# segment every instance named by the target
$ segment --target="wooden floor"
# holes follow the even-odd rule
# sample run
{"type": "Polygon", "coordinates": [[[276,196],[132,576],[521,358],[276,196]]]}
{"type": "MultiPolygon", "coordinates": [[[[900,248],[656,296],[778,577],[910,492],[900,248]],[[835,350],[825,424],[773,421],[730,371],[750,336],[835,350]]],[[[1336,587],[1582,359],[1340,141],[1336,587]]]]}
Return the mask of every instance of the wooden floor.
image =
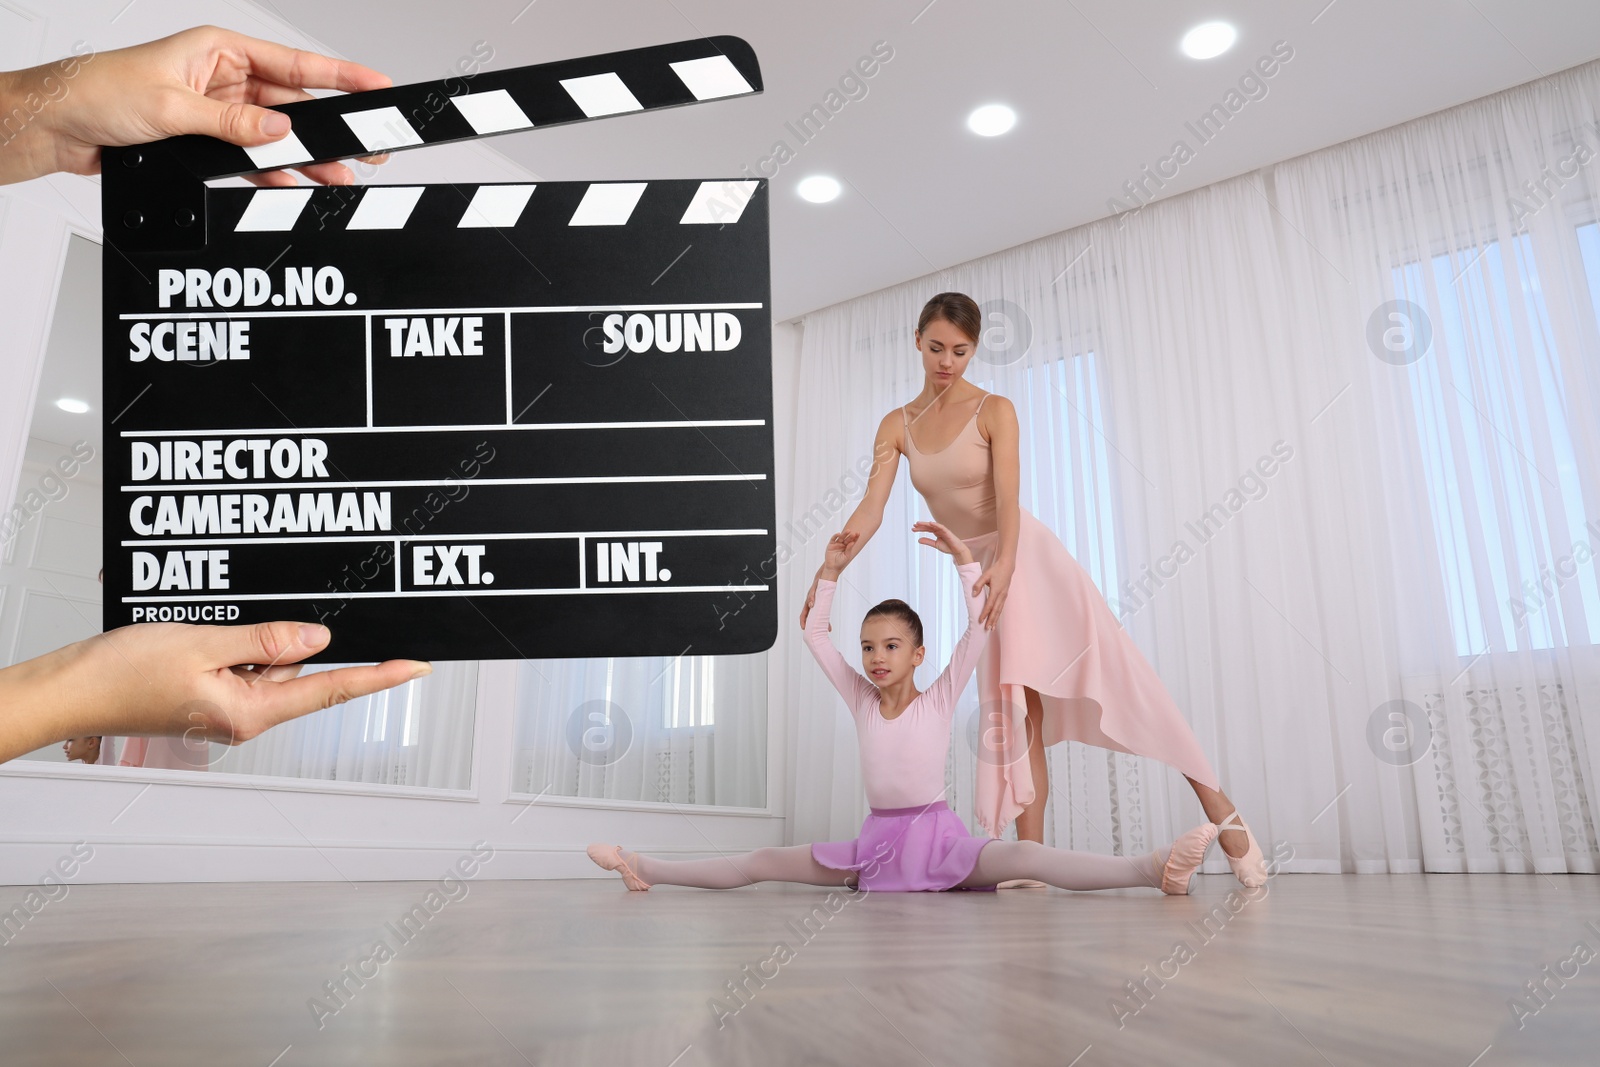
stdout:
{"type": "MultiPolygon", "coordinates": [[[[0,1064],[146,1067],[350,1065],[766,1065],[1437,1064],[1449,1067],[1600,1063],[1600,879],[1582,876],[1280,876],[1248,898],[1230,877],[1201,877],[1195,898],[1168,898],[1141,890],[1077,895],[1059,890],[845,896],[803,886],[762,886],[722,892],[663,887],[629,895],[614,881],[474,882],[427,900],[428,883],[79,886],[6,933],[0,952],[0,1064]],[[1543,1004],[1526,995],[1525,982],[1544,980],[1543,1004]],[[1521,993],[1528,1009],[1519,1022],[1507,1001],[1521,993]]],[[[20,887],[0,887],[0,902],[21,899],[20,887]]]]}

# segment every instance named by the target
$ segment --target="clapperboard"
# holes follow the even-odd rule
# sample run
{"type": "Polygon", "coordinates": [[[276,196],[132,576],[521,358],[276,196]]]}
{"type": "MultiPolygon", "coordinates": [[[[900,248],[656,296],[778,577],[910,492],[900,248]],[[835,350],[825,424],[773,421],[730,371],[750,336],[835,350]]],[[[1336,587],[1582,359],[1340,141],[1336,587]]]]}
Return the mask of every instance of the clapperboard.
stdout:
{"type": "Polygon", "coordinates": [[[776,631],[768,195],[765,181],[683,180],[266,189],[206,187],[211,178],[748,95],[763,88],[754,52],[739,38],[718,37],[287,105],[293,135],[253,150],[194,136],[104,153],[104,399],[107,451],[104,623],[324,621],[335,636],[322,661],[753,653],[772,647],[776,631]]]}

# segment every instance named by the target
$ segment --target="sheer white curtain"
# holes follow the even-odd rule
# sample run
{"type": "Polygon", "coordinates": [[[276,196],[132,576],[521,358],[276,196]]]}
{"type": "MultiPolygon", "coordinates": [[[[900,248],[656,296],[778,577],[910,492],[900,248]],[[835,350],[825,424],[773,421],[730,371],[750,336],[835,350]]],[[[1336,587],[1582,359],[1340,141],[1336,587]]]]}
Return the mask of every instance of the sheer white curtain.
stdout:
{"type": "Polygon", "coordinates": [[[1395,762],[1421,756],[1399,773],[1378,774],[1368,788],[1384,793],[1383,803],[1353,812],[1352,838],[1381,838],[1391,864],[1420,853],[1427,870],[1594,871],[1600,759],[1600,600],[1593,557],[1600,544],[1600,245],[1596,224],[1600,187],[1600,65],[1591,64],[1429,119],[1284,165],[1275,174],[1279,206],[1303,231],[1285,242],[1283,262],[1303,312],[1295,342],[1311,359],[1336,357],[1330,341],[1373,333],[1384,359],[1350,360],[1350,409],[1329,419],[1360,415],[1366,466],[1389,536],[1391,587],[1384,591],[1390,700],[1401,700],[1391,742],[1415,741],[1395,762]],[[1406,828],[1421,838],[1404,854],[1395,839],[1406,828]]]}
{"type": "Polygon", "coordinates": [[[761,808],[766,805],[767,654],[742,656],[609,658],[526,661],[519,667],[514,788],[524,793],[671,804],[761,808]]]}
{"type": "MultiPolygon", "coordinates": [[[[970,365],[968,378],[1013,400],[1022,424],[1022,503],[1052,527],[1090,572],[1173,693],[1265,848],[1293,849],[1286,869],[1306,871],[1595,870],[1600,773],[1600,603],[1593,555],[1600,546],[1600,237],[1595,226],[1600,187],[1600,64],[1591,64],[1434,116],[808,315],[798,377],[791,537],[798,555],[782,577],[795,604],[861,489],[846,483],[882,415],[914,396],[922,378],[910,336],[922,301],[941,289],[963,290],[992,310],[991,353],[970,365]]],[[[1048,842],[1105,852],[1147,849],[1200,817],[1187,783],[1158,762],[1072,744],[1052,748],[1048,842]]],[[[788,740],[794,841],[852,836],[864,812],[849,721],[796,641],[782,640],[796,705],[788,740]]],[[[880,597],[907,596],[931,626],[926,682],[947,658],[960,608],[947,563],[916,544],[908,524],[925,513],[902,472],[882,532],[847,574],[836,608],[836,640],[880,597]]],[[[971,822],[970,689],[949,772],[951,805],[971,822]]]]}
{"type": "MultiPolygon", "coordinates": [[[[384,692],[363,697],[289,722],[238,746],[211,745],[211,771],[446,789],[469,789],[477,682],[477,662],[437,662],[431,675],[384,692]]],[[[336,667],[331,664],[307,668],[308,672],[336,667]]]]}

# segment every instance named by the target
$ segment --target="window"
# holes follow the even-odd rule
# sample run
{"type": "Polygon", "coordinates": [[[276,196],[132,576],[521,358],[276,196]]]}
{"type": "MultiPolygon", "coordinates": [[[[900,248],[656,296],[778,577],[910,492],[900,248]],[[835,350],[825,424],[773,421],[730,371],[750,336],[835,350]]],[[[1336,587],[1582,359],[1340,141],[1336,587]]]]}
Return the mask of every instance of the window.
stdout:
{"type": "MultiPolygon", "coordinates": [[[[1016,408],[1022,436],[1019,445],[1022,480],[1020,488],[1020,505],[1053,530],[1116,609],[1115,593],[1122,579],[1115,532],[1113,448],[1105,419],[1097,357],[1091,352],[1071,357],[1056,356],[1002,369],[969,366],[969,380],[980,388],[1007,396],[1016,408]]],[[[920,588],[930,570],[941,602],[955,604],[952,611],[922,614],[931,648],[952,649],[966,625],[957,580],[944,557],[913,553],[913,588],[920,588]]]]}
{"type": "Polygon", "coordinates": [[[1000,384],[994,376],[970,379],[982,389],[1007,394],[1018,411],[1023,436],[1019,444],[1023,481],[1020,487],[1021,504],[1054,531],[1095,582],[1104,597],[1113,598],[1121,580],[1115,536],[1111,446],[1102,404],[1101,383],[1096,354],[1089,352],[1069,358],[1059,357],[1036,361],[1000,384]]]}
{"type": "MultiPolygon", "coordinates": [[[[1437,309],[1431,355],[1406,366],[1428,496],[1457,653],[1466,658],[1492,649],[1492,632],[1507,634],[1507,652],[1600,642],[1600,591],[1590,557],[1595,539],[1585,527],[1585,503],[1580,489],[1569,423],[1572,411],[1562,390],[1561,355],[1555,350],[1545,297],[1528,236],[1515,237],[1508,255],[1500,241],[1491,242],[1467,262],[1443,254],[1394,269],[1394,294],[1437,309]],[[1566,619],[1560,598],[1571,581],[1582,595],[1586,622],[1566,619]]],[[[1600,311],[1600,237],[1592,223],[1577,231],[1595,307],[1600,311]]]]}
{"type": "Polygon", "coordinates": [[[680,656],[673,661],[667,672],[667,693],[663,705],[664,726],[668,728],[711,727],[715,721],[715,679],[716,659],[712,657],[690,657],[680,656]]]}

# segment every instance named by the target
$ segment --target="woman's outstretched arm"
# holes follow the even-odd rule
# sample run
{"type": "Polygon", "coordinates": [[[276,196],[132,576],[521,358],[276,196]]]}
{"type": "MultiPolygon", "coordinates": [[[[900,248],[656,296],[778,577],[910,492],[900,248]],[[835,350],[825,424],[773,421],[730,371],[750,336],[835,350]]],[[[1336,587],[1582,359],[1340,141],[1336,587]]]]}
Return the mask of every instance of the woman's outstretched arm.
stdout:
{"type": "MultiPolygon", "coordinates": [[[[881,525],[885,507],[894,483],[899,466],[902,426],[897,408],[881,420],[875,437],[867,488],[863,498],[844,525],[843,531],[858,535],[850,545],[845,563],[853,560],[881,525]]],[[[815,578],[803,604],[800,620],[801,628],[805,627],[816,596],[818,582],[815,578]]]]}

